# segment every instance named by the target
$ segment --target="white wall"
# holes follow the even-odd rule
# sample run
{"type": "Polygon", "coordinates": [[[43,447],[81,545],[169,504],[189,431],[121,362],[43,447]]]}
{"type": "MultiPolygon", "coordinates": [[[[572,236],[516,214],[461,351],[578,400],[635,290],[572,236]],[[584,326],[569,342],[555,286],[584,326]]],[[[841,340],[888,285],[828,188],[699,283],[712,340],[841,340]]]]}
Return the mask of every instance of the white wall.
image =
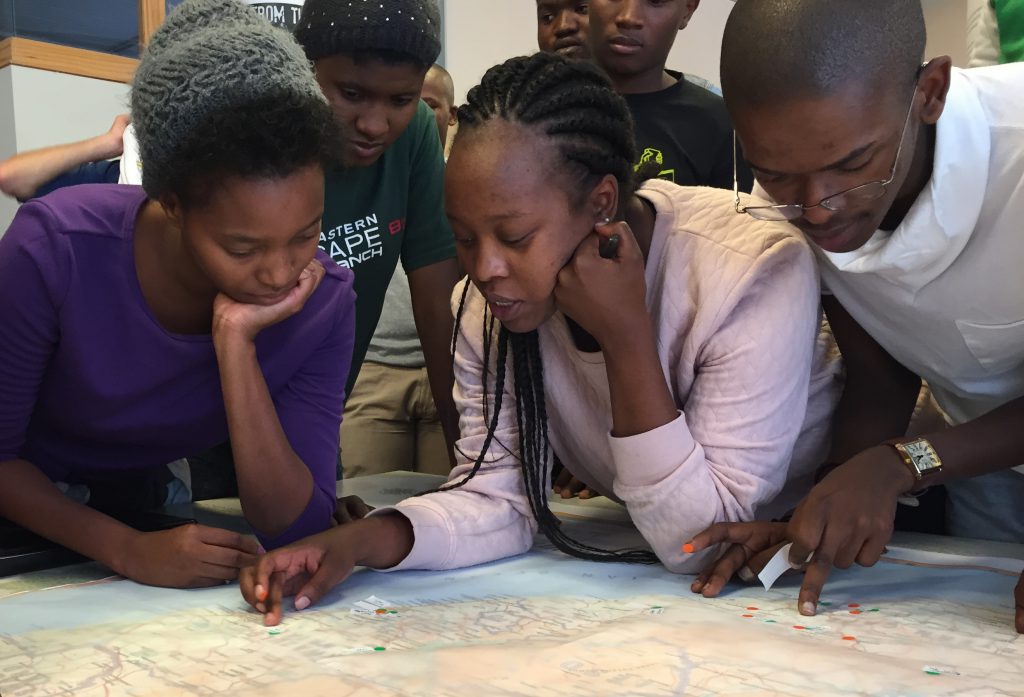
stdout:
{"type": "MultiPolygon", "coordinates": [[[[14,101],[12,67],[8,66],[0,70],[0,160],[8,157],[17,151],[15,109],[14,101]]],[[[17,202],[0,194],[0,236],[5,232],[17,209],[17,202]]]]}
{"type": "Polygon", "coordinates": [[[478,83],[488,68],[514,56],[529,54],[536,51],[536,6],[534,0],[445,0],[445,47],[446,69],[451,73],[455,86],[457,104],[464,104],[466,91],[478,83]]]}
{"type": "MultiPolygon", "coordinates": [[[[0,159],[5,159],[17,152],[84,139],[108,130],[115,116],[127,110],[129,86],[125,84],[17,66],[10,66],[0,70],[0,159]]],[[[0,234],[5,231],[14,215],[18,204],[11,199],[0,195],[0,234]]]]}
{"type": "Polygon", "coordinates": [[[125,84],[17,66],[12,68],[17,146],[23,150],[87,138],[108,130],[116,115],[128,111],[129,86],[125,84]]]}
{"type": "Polygon", "coordinates": [[[930,58],[942,55],[951,55],[955,66],[967,67],[967,0],[924,0],[923,4],[928,30],[928,44],[926,56],[930,58]]]}

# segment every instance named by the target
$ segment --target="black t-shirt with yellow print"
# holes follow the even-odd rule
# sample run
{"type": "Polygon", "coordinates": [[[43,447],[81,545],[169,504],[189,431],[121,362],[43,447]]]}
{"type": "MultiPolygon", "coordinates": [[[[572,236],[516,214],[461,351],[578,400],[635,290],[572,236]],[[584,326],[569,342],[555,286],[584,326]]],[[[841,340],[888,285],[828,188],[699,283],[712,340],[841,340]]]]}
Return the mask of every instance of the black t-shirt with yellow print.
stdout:
{"type": "MultiPolygon", "coordinates": [[[[733,128],[722,98],[706,89],[687,80],[679,73],[668,71],[678,80],[674,85],[656,92],[624,95],[635,120],[636,142],[640,156],[637,167],[650,166],[654,175],[684,186],[707,186],[726,189],[733,189],[733,128]]],[[[753,175],[740,157],[739,176],[741,190],[749,193],[753,184],[753,175]]]]}

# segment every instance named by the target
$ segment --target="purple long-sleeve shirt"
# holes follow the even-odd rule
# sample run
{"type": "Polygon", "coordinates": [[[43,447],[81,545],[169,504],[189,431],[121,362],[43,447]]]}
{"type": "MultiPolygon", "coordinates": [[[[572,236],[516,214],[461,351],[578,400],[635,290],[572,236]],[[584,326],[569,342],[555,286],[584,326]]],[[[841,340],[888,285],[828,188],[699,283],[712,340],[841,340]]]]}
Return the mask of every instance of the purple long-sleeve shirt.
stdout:
{"type": "MultiPolygon", "coordinates": [[[[125,470],[156,467],[227,441],[228,429],[217,361],[211,335],[179,335],[167,331],[156,320],[142,295],[134,262],[133,239],[136,217],[147,197],[139,186],[93,185],[67,188],[23,205],[0,244],[0,462],[24,458],[56,481],[79,483],[125,470]]],[[[327,274],[300,313],[261,332],[256,339],[257,357],[287,440],[312,474],[315,489],[306,508],[287,530],[272,539],[256,531],[265,547],[273,548],[328,528],[334,509],[339,428],[354,337],[355,299],[352,274],[318,252],[327,274]]]]}

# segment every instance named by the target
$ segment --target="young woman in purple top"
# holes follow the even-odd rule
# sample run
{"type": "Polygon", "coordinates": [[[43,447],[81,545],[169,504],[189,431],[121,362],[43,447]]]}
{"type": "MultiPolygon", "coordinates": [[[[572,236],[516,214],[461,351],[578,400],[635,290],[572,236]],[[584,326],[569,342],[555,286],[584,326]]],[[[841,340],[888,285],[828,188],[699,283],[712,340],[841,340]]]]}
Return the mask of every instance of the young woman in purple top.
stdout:
{"type": "Polygon", "coordinates": [[[324,198],[323,169],[337,141],[331,113],[299,46],[234,0],[190,0],[156,33],[136,75],[131,107],[145,167],[143,188],[100,184],[65,189],[23,205],[0,245],[0,516],[102,563],[138,582],[175,587],[204,586],[231,580],[258,554],[258,543],[231,532],[195,525],[142,534],[99,511],[98,492],[231,438],[243,513],[264,546],[271,549],[332,525],[339,427],[355,326],[351,272],[330,263],[317,249],[324,198]]]}

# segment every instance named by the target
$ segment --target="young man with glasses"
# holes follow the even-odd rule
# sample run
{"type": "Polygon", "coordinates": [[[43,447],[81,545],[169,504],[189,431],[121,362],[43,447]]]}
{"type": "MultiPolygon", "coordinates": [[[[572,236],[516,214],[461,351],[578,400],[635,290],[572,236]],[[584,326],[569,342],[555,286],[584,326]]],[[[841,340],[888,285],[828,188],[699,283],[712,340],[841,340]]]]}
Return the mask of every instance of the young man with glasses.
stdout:
{"type": "MultiPolygon", "coordinates": [[[[830,568],[875,564],[889,540],[898,499],[940,484],[948,488],[946,531],[957,536],[1024,542],[1024,435],[1024,228],[1024,65],[1010,65],[966,71],[953,69],[947,56],[919,65],[925,48],[925,23],[918,0],[739,0],[727,26],[723,46],[723,87],[739,140],[759,182],[754,193],[777,204],[769,207],[737,194],[736,212],[760,218],[788,220],[804,232],[818,256],[827,313],[847,367],[846,388],[835,419],[830,470],[795,512],[789,524],[717,528],[699,538],[696,549],[712,542],[734,542],[725,562],[698,580],[693,589],[711,596],[750,560],[751,553],[788,538],[794,542],[792,559],[803,562],[812,554],[800,596],[800,612],[812,615],[830,568]],[[927,380],[952,427],[912,439],[903,438],[922,380],[927,380]]],[[[1019,609],[1018,626],[1024,630],[1024,608],[1019,609]]]]}

